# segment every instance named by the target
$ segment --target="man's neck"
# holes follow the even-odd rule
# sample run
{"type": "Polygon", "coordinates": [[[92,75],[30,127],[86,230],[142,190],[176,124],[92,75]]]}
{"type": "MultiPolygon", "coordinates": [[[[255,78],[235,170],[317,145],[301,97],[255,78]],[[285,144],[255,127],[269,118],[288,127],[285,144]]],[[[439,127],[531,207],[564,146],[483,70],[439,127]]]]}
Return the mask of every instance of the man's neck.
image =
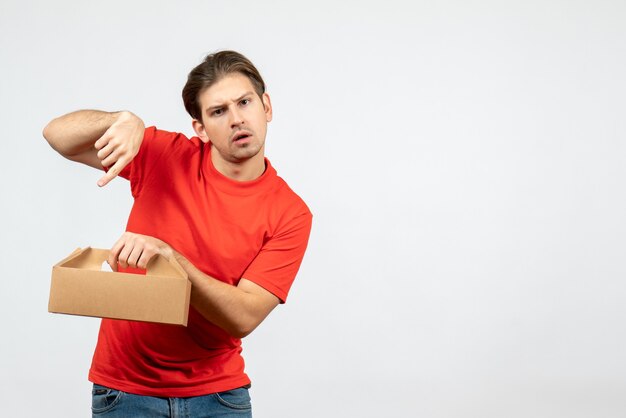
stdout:
{"type": "Polygon", "coordinates": [[[254,180],[261,176],[266,169],[264,156],[262,152],[243,162],[232,162],[221,159],[213,153],[211,155],[212,162],[217,171],[223,175],[235,181],[249,181],[254,180]]]}

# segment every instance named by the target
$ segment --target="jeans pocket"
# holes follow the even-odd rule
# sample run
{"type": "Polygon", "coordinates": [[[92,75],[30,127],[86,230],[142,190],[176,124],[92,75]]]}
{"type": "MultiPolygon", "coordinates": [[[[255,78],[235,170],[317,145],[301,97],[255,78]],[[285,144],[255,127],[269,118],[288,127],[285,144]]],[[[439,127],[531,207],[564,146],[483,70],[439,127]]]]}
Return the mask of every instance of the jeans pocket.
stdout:
{"type": "Polygon", "coordinates": [[[244,387],[231,390],[217,393],[215,395],[220,404],[227,407],[238,410],[244,410],[251,409],[251,400],[248,389],[244,387]]]}
{"type": "Polygon", "coordinates": [[[101,414],[107,412],[117,405],[124,392],[113,389],[100,385],[94,384],[92,391],[92,412],[95,414],[101,414]]]}

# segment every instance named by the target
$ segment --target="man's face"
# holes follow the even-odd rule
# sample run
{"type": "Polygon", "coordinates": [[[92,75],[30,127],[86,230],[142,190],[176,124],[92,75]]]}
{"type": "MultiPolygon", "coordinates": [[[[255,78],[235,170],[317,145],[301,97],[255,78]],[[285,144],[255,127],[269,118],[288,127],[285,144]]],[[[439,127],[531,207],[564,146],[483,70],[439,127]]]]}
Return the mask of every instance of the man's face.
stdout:
{"type": "Polygon", "coordinates": [[[272,118],[272,111],[269,97],[266,93],[261,97],[256,93],[250,80],[245,76],[239,73],[234,73],[224,77],[198,95],[202,117],[201,121],[193,120],[193,128],[204,143],[211,142],[213,146],[212,160],[218,170],[229,164],[242,164],[248,161],[264,162],[264,145],[267,129],[267,124],[272,118]]]}

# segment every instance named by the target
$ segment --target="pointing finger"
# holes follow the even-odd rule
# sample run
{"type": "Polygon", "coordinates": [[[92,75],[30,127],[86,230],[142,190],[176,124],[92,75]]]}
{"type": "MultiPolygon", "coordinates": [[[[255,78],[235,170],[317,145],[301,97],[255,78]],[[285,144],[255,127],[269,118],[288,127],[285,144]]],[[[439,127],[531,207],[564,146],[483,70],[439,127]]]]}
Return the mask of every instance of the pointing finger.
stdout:
{"type": "Polygon", "coordinates": [[[120,164],[121,166],[120,160],[118,160],[113,166],[109,168],[107,172],[97,183],[98,186],[101,187],[105,186],[107,184],[118,175],[121,170],[120,164]]]}

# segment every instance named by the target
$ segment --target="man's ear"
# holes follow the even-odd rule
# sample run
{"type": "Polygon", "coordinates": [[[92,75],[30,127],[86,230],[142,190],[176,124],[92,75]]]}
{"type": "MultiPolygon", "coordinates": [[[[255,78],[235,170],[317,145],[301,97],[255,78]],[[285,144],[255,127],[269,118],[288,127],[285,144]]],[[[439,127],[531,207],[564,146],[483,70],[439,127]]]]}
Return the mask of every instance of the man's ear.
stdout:
{"type": "Polygon", "coordinates": [[[262,100],[266,117],[266,121],[269,122],[272,120],[273,115],[271,102],[270,97],[268,93],[263,93],[262,100]]]}
{"type": "Polygon", "coordinates": [[[208,143],[210,140],[207,135],[204,126],[201,121],[196,120],[198,119],[193,119],[192,122],[192,126],[194,130],[197,135],[204,143],[208,143]]]}

